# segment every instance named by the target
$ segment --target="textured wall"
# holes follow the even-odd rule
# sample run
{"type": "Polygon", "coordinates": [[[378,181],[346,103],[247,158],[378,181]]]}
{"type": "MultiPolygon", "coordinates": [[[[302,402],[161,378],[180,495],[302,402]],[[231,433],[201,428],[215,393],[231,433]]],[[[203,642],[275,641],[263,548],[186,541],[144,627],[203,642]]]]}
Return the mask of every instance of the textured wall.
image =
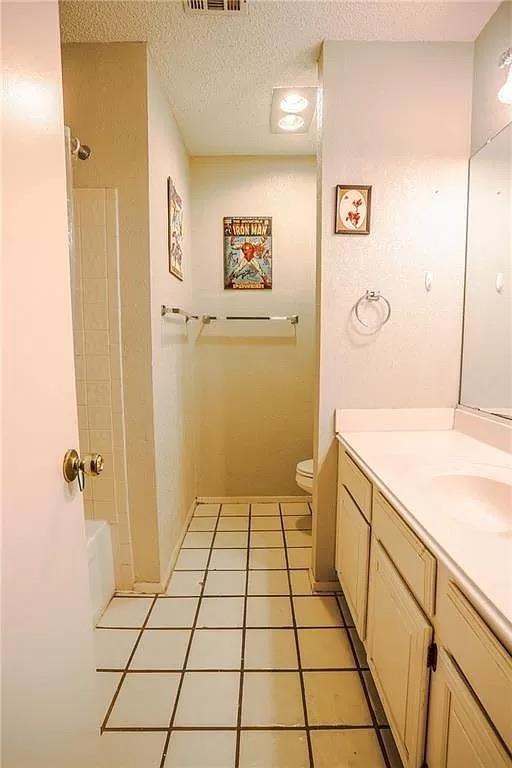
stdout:
{"type": "Polygon", "coordinates": [[[500,56],[512,43],[512,2],[504,1],[499,7],[475,41],[473,92],[472,125],[472,132],[471,143],[473,152],[482,146],[491,137],[512,120],[512,105],[502,104],[497,98],[497,93],[505,81],[507,70],[498,68],[498,63],[500,56]]]}
{"type": "Polygon", "coordinates": [[[196,473],[194,385],[194,353],[193,340],[182,318],[161,318],[159,305],[179,306],[187,309],[192,305],[193,255],[190,243],[191,223],[191,201],[189,187],[189,161],[169,103],[149,58],[148,60],[148,125],[151,291],[152,367],[155,453],[160,556],[162,575],[166,573],[171,555],[179,537],[188,511],[196,494],[196,473]],[[184,202],[184,240],[185,252],[184,281],[180,282],[168,269],[168,239],[167,176],[172,178],[177,190],[184,202]]]}
{"type": "Polygon", "coordinates": [[[221,314],[300,314],[300,323],[296,328],[284,323],[213,323],[197,333],[196,347],[198,362],[196,388],[200,427],[199,466],[199,495],[257,494],[301,494],[295,483],[296,461],[312,456],[314,337],[315,206],[316,168],[314,159],[309,157],[212,157],[192,160],[194,283],[194,309],[200,313],[221,314]],[[273,216],[273,287],[271,291],[225,291],[223,287],[223,267],[222,218],[231,215],[273,216]]]}
{"type": "Polygon", "coordinates": [[[458,398],[468,156],[471,100],[472,45],[460,43],[370,43],[326,42],[323,51],[323,128],[320,201],[321,242],[318,264],[318,353],[319,357],[318,410],[316,417],[316,575],[321,581],[333,575],[336,474],[336,449],[333,418],[335,408],[454,406],[458,398]],[[335,189],[336,183],[373,184],[372,224],[370,236],[333,235],[335,189]],[[353,321],[352,306],[366,289],[381,290],[392,304],[390,323],[374,336],[362,335],[353,321]],[[424,273],[433,271],[433,290],[428,294],[424,287],[424,273]]]}
{"type": "Polygon", "coordinates": [[[74,163],[74,186],[81,188],[113,187],[118,189],[119,206],[121,308],[129,502],[135,574],[137,581],[159,581],[160,575],[153,422],[150,299],[148,164],[147,73],[146,44],[132,43],[64,45],[62,52],[65,120],[73,132],[92,147],[92,154],[89,161],[74,163]]]}

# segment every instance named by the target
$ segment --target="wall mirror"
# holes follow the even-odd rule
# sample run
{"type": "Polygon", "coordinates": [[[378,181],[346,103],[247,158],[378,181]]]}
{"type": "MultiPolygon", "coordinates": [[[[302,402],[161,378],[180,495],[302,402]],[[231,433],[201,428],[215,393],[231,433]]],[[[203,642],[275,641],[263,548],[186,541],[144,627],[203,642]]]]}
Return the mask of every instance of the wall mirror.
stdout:
{"type": "Polygon", "coordinates": [[[463,344],[460,403],[467,406],[512,419],[512,206],[511,180],[512,172],[512,124],[508,124],[504,129],[472,156],[470,162],[463,344]]]}

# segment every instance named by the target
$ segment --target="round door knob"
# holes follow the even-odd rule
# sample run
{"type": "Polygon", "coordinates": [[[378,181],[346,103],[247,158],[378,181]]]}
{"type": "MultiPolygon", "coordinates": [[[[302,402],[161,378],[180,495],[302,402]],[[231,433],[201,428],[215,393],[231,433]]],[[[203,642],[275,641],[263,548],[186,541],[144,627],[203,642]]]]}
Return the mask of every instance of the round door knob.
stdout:
{"type": "Polygon", "coordinates": [[[104,460],[102,455],[98,453],[93,453],[91,454],[86,454],[82,460],[81,464],[84,472],[89,475],[99,476],[104,468],[104,460]]]}
{"type": "Polygon", "coordinates": [[[63,462],[63,474],[66,482],[70,483],[79,477],[80,472],[87,474],[85,475],[99,476],[104,468],[104,460],[102,455],[98,453],[92,453],[86,454],[81,460],[78,453],[75,449],[70,449],[65,454],[63,462]]]}

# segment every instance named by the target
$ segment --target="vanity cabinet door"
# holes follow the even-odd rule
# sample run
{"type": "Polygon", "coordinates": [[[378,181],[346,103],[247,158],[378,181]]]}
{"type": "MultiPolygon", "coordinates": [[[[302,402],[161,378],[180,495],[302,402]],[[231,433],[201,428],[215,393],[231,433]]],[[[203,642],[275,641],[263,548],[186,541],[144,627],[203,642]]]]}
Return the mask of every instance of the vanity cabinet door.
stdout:
{"type": "Polygon", "coordinates": [[[421,768],[424,756],[429,674],[427,663],[428,650],[432,640],[433,630],[378,540],[373,538],[369,583],[366,648],[369,666],[381,698],[405,768],[421,768]]]}
{"type": "Polygon", "coordinates": [[[502,768],[510,768],[511,761],[494,730],[448,654],[440,648],[436,671],[432,676],[431,694],[430,698],[427,755],[428,768],[502,768]]]}
{"type": "Polygon", "coordinates": [[[361,640],[365,638],[370,538],[370,527],[343,485],[340,489],[338,505],[337,544],[336,566],[338,575],[356,628],[361,640]]]}

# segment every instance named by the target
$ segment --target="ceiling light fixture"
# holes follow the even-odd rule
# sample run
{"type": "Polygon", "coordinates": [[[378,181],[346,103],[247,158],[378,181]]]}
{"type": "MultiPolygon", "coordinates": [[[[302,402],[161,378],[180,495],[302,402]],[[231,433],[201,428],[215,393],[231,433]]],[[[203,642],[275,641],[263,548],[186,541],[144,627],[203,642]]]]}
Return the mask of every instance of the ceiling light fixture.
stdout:
{"type": "Polygon", "coordinates": [[[512,105],[512,47],[510,47],[501,55],[499,63],[499,68],[504,68],[508,67],[508,72],[506,80],[498,92],[498,100],[504,104],[512,105]]]}
{"type": "Polygon", "coordinates": [[[280,107],[283,112],[294,114],[303,112],[307,107],[309,102],[306,97],[296,93],[288,93],[280,102],[280,107]]]}
{"type": "Polygon", "coordinates": [[[304,134],[308,132],[315,112],[318,90],[316,86],[277,87],[273,89],[270,120],[270,128],[273,133],[293,133],[304,134]]]}
{"type": "Polygon", "coordinates": [[[278,119],[278,125],[282,130],[287,131],[297,131],[304,127],[305,123],[304,119],[300,115],[294,114],[288,114],[278,119]]]}

